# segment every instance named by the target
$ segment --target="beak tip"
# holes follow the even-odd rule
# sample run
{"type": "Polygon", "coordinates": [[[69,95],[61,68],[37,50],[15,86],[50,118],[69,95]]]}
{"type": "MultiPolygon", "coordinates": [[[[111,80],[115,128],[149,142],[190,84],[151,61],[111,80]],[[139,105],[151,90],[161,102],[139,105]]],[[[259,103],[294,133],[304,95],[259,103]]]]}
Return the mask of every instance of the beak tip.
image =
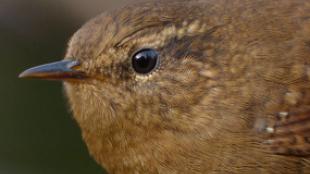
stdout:
{"type": "Polygon", "coordinates": [[[27,73],[28,72],[24,71],[18,75],[18,78],[26,78],[27,77],[27,73]]]}
{"type": "Polygon", "coordinates": [[[32,68],[25,70],[18,75],[18,78],[28,78],[35,77],[36,73],[32,71],[32,68]]]}

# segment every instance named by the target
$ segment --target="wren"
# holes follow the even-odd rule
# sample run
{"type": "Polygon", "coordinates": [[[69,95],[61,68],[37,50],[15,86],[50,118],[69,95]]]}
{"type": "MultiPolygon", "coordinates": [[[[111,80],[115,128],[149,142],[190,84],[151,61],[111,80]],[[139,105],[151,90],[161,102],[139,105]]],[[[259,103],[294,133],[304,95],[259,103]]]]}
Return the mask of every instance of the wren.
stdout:
{"type": "Polygon", "coordinates": [[[234,174],[293,174],[310,173],[310,0],[204,0],[180,1],[174,0],[134,4],[111,12],[107,12],[91,20],[75,33],[71,39],[64,60],[27,70],[19,76],[55,80],[63,80],[68,100],[74,117],[80,127],[90,153],[99,164],[112,174],[220,174],[225,173],[234,174]]]}

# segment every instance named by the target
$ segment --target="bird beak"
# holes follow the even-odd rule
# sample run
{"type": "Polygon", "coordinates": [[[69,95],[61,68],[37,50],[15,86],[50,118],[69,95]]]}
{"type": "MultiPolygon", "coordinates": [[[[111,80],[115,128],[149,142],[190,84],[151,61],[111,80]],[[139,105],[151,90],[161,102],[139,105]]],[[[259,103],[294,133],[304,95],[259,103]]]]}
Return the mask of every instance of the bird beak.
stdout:
{"type": "Polygon", "coordinates": [[[26,70],[19,75],[19,78],[33,78],[51,80],[60,80],[77,79],[81,79],[86,77],[85,73],[77,69],[80,65],[78,61],[74,60],[62,60],[64,61],[60,61],[42,65],[31,68],[26,70]]]}

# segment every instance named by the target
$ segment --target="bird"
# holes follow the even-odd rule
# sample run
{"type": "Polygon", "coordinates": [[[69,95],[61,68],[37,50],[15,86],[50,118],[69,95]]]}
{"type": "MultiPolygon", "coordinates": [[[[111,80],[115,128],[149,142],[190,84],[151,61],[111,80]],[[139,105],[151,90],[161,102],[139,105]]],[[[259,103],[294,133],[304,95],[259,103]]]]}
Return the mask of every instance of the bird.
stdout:
{"type": "Polygon", "coordinates": [[[81,130],[82,136],[92,157],[111,174],[225,174],[303,174],[310,173],[310,0],[233,0],[171,0],[167,1],[140,2],[114,10],[104,12],[86,23],[73,35],[68,44],[67,52],[63,60],[31,68],[20,74],[20,78],[33,78],[63,81],[70,109],[81,130]]]}

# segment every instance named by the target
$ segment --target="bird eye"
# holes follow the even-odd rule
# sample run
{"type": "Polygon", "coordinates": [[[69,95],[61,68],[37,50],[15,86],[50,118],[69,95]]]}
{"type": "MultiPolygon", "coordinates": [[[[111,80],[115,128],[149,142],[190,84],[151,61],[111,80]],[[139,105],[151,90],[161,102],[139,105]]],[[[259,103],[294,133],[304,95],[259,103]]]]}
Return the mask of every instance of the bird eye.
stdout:
{"type": "Polygon", "coordinates": [[[158,52],[152,49],[142,49],[134,54],[132,58],[132,64],[133,68],[137,73],[144,74],[150,73],[151,71],[155,69],[158,64],[159,60],[159,56],[158,52]]]}

